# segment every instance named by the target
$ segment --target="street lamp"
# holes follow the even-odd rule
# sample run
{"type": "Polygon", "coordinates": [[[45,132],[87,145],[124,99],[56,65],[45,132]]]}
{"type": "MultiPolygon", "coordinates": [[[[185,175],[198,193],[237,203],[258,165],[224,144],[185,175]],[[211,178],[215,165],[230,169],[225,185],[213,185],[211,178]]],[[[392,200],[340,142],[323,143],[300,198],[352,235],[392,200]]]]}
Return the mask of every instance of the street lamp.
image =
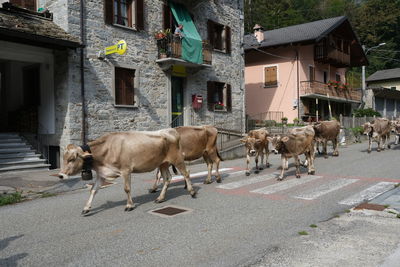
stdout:
{"type": "MultiPolygon", "coordinates": [[[[362,68],[362,104],[364,107],[365,103],[366,88],[365,75],[365,65],[363,65],[362,68]]],[[[387,45],[385,44],[387,43],[380,43],[379,45],[372,47],[368,48],[367,49],[365,45],[362,45],[362,47],[366,56],[369,51],[370,51],[381,46],[387,45]]]]}

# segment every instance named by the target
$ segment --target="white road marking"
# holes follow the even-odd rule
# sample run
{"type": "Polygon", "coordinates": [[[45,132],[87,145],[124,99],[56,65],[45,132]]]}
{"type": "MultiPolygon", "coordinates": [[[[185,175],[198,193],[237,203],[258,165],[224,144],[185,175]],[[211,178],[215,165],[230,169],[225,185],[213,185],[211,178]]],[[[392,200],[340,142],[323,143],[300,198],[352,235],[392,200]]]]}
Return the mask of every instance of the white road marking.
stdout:
{"type": "Polygon", "coordinates": [[[368,201],[380,195],[393,188],[393,186],[397,183],[391,182],[381,182],[379,183],[374,185],[354,195],[339,202],[338,201],[339,204],[348,205],[355,205],[361,203],[365,201],[368,201]]]}
{"type": "Polygon", "coordinates": [[[264,176],[259,176],[252,178],[242,180],[234,182],[228,183],[221,185],[220,185],[215,188],[226,189],[233,189],[240,188],[240,187],[256,183],[273,179],[277,177],[278,173],[271,173],[273,174],[262,175],[264,176]]]}
{"type": "MultiPolygon", "coordinates": [[[[200,177],[208,174],[208,171],[203,171],[201,172],[193,173],[190,174],[190,178],[200,177]]],[[[172,177],[171,181],[174,181],[183,179],[185,178],[181,175],[177,175],[172,177]]],[[[232,170],[234,168],[221,168],[223,169],[219,169],[219,171],[220,173],[232,170]]],[[[213,170],[212,175],[215,175],[215,171],[214,172],[213,170]]]]}
{"type": "Polygon", "coordinates": [[[327,183],[323,184],[320,186],[307,191],[306,192],[296,196],[293,197],[296,198],[308,200],[313,200],[319,197],[339,189],[348,185],[356,182],[360,180],[356,179],[347,179],[341,178],[343,179],[336,179],[327,183]]]}
{"type": "Polygon", "coordinates": [[[306,175],[308,176],[303,176],[299,179],[295,178],[287,181],[281,181],[275,184],[271,185],[251,191],[249,191],[253,193],[266,194],[272,194],[277,192],[286,190],[295,186],[299,185],[318,179],[322,177],[323,176],[306,175]]]}

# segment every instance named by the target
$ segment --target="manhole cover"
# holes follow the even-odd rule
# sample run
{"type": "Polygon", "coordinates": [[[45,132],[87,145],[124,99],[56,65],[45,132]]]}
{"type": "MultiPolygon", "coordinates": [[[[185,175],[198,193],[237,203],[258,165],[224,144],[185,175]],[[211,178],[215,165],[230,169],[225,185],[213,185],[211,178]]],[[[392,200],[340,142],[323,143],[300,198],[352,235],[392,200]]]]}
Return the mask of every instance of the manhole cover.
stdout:
{"type": "Polygon", "coordinates": [[[191,212],[193,210],[186,208],[174,206],[167,206],[162,208],[153,210],[149,212],[149,213],[157,215],[163,217],[172,217],[185,213],[191,212]]]}
{"type": "Polygon", "coordinates": [[[363,203],[361,204],[354,208],[354,209],[358,210],[359,209],[365,209],[370,210],[383,211],[386,207],[382,205],[366,203],[363,203]]]}

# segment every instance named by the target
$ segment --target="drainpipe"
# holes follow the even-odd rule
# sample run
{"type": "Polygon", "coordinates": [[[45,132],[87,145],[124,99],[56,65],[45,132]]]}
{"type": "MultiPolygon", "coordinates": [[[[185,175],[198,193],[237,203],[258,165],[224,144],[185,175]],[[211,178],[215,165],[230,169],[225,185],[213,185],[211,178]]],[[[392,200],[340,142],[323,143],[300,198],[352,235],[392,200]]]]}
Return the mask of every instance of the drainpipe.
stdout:
{"type": "Polygon", "coordinates": [[[84,48],[85,44],[84,19],[84,0],[80,0],[80,30],[82,47],[80,49],[80,66],[81,86],[81,90],[82,112],[82,119],[81,117],[82,123],[81,136],[82,144],[86,144],[87,139],[87,135],[86,131],[87,127],[86,120],[87,115],[86,112],[85,89],[84,70],[84,48]]]}
{"type": "Polygon", "coordinates": [[[299,52],[297,47],[296,52],[296,63],[297,67],[296,65],[297,71],[297,102],[298,116],[297,116],[300,121],[300,90],[299,81],[300,83],[299,78],[299,52]]]}

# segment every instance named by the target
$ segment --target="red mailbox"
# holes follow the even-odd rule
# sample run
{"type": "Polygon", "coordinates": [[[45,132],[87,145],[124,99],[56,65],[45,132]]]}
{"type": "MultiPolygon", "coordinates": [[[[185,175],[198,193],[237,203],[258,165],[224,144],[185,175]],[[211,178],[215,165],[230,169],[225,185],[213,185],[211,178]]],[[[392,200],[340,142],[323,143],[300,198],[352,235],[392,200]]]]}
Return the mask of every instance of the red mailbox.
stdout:
{"type": "Polygon", "coordinates": [[[192,95],[192,105],[193,109],[197,110],[201,109],[201,108],[203,104],[203,97],[200,95],[195,94],[197,95],[192,95]]]}

